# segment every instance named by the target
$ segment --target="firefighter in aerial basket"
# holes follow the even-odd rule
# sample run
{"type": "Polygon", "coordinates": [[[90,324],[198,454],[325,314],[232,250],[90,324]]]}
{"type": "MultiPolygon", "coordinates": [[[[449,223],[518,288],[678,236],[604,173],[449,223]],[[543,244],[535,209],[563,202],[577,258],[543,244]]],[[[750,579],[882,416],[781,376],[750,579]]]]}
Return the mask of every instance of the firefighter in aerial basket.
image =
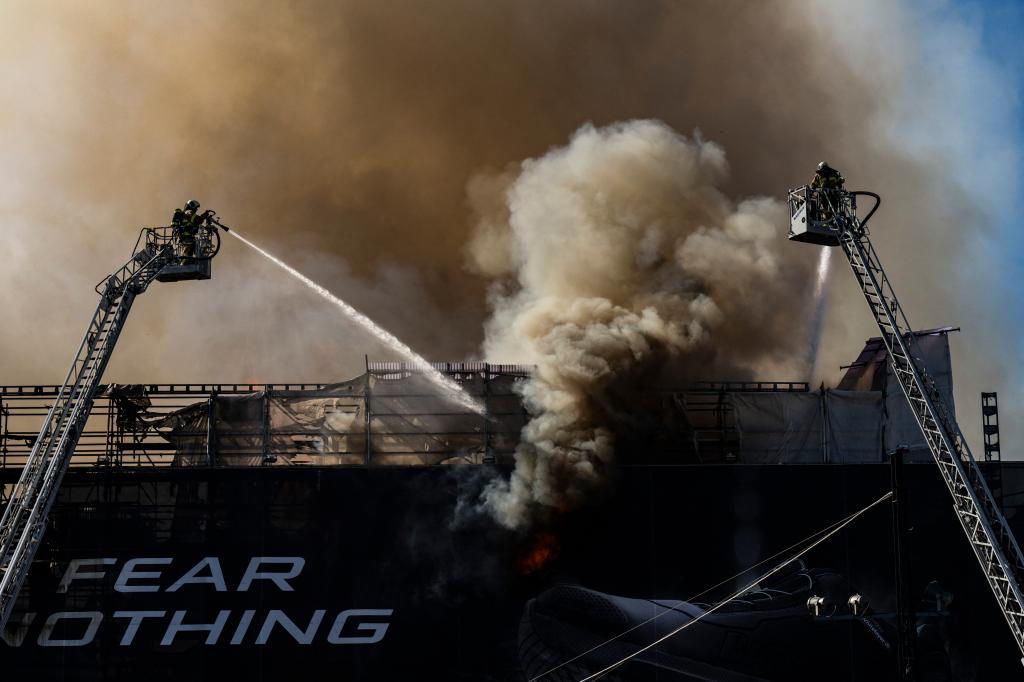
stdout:
{"type": "Polygon", "coordinates": [[[199,215],[200,203],[194,199],[190,199],[183,208],[176,209],[172,217],[173,237],[181,247],[181,256],[178,264],[185,264],[193,262],[196,256],[196,249],[198,232],[205,225],[209,223],[212,214],[209,210],[199,215]]]}
{"type": "Polygon", "coordinates": [[[833,217],[833,208],[839,208],[842,200],[842,194],[845,189],[845,179],[838,170],[832,168],[827,162],[823,161],[818,164],[815,174],[809,184],[812,189],[820,190],[819,219],[824,222],[830,221],[833,217]]]}

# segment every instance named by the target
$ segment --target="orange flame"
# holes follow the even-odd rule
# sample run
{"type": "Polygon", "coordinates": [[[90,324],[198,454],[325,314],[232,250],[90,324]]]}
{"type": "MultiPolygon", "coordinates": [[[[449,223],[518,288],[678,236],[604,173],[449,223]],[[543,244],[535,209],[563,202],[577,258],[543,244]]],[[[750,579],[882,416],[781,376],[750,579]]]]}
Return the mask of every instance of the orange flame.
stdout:
{"type": "Polygon", "coordinates": [[[556,537],[550,533],[541,533],[536,538],[529,551],[518,559],[517,566],[520,574],[525,575],[533,573],[542,569],[558,554],[558,545],[556,537]]]}

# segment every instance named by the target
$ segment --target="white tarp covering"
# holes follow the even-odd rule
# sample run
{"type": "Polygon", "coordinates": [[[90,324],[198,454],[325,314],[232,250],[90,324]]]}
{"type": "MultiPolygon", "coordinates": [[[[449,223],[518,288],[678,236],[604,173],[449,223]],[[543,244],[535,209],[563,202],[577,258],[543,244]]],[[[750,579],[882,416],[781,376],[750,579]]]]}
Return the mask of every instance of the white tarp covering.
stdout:
{"type": "MultiPolygon", "coordinates": [[[[733,393],[729,395],[741,441],[739,461],[751,463],[864,463],[885,461],[886,453],[902,445],[910,447],[906,461],[930,461],[931,455],[897,380],[893,375],[881,339],[871,339],[840,385],[853,390],[830,390],[801,393],[771,392],[733,393]]],[[[919,333],[912,344],[912,352],[930,374],[943,400],[953,409],[952,374],[947,328],[919,333]]]]}
{"type": "Polygon", "coordinates": [[[824,455],[825,461],[836,463],[865,463],[883,461],[882,430],[882,395],[875,391],[855,391],[825,390],[824,396],[827,431],[827,449],[824,455]]]}
{"type": "Polygon", "coordinates": [[[883,461],[882,432],[883,417],[882,396],[879,392],[827,390],[803,393],[768,392],[762,393],[733,393],[730,397],[740,435],[740,461],[744,463],[858,463],[883,461]]]}
{"type": "Polygon", "coordinates": [[[792,393],[766,392],[762,393],[733,393],[729,396],[735,411],[737,428],[740,436],[740,463],[814,463],[822,461],[822,427],[823,417],[819,393],[792,393]]]}

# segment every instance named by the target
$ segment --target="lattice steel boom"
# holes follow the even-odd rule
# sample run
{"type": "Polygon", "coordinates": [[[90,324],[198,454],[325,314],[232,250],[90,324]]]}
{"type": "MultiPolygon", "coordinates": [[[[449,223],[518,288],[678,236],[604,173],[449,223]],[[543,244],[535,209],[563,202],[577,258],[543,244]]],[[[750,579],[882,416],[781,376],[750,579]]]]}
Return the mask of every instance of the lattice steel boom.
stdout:
{"type": "Polygon", "coordinates": [[[889,356],[893,371],[953,499],[954,510],[1018,646],[1024,654],[1024,595],[1021,590],[1021,578],[1024,574],[1024,555],[993,496],[951,410],[944,401],[917,350],[916,338],[871,242],[866,224],[880,203],[879,196],[869,192],[848,192],[836,189],[820,190],[803,187],[789,192],[791,215],[791,239],[842,248],[877,324],[889,356]],[[857,217],[856,199],[860,195],[875,199],[875,205],[863,219],[857,217]]]}
{"type": "Polygon", "coordinates": [[[210,279],[210,260],[219,250],[219,237],[216,227],[207,224],[186,242],[172,227],[146,228],[142,230],[129,260],[96,286],[100,300],[64,382],[55,396],[18,481],[11,492],[0,523],[0,631],[6,625],[46,527],[48,515],[71,457],[90,412],[103,374],[136,296],[144,292],[153,281],[176,281],[188,279],[210,279]]]}

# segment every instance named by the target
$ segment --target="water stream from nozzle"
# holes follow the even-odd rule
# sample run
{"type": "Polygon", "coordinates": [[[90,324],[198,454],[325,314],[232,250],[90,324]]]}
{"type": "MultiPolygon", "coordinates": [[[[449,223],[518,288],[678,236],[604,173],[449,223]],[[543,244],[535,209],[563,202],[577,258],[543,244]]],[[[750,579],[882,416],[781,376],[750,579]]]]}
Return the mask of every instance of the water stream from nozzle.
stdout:
{"type": "Polygon", "coordinates": [[[809,340],[807,360],[807,372],[809,381],[813,381],[816,367],[823,327],[826,288],[830,267],[830,259],[832,248],[827,246],[821,246],[813,294],[812,315],[810,323],[809,340]]]}
{"type": "Polygon", "coordinates": [[[381,342],[389,349],[400,355],[438,388],[445,398],[480,415],[486,415],[486,409],[480,402],[472,397],[457,383],[434,368],[422,357],[388,331],[377,324],[371,319],[303,274],[239,234],[233,227],[229,233],[294,277],[316,293],[339,308],[341,312],[381,342]]]}

